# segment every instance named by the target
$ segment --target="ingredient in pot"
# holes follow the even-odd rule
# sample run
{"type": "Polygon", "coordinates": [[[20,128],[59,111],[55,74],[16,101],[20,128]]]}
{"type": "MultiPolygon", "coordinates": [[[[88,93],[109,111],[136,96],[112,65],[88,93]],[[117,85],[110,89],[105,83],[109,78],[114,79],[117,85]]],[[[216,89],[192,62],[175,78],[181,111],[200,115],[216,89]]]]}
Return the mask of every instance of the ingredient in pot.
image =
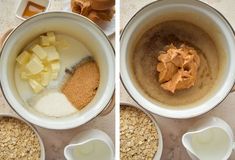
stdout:
{"type": "Polygon", "coordinates": [[[101,21],[109,21],[111,20],[113,16],[115,11],[114,10],[115,0],[71,0],[71,7],[73,12],[83,15],[95,22],[101,21]]]}
{"type": "Polygon", "coordinates": [[[30,160],[39,160],[41,155],[40,144],[37,136],[30,126],[29,126],[23,122],[15,118],[1,117],[0,120],[0,158],[1,160],[5,160],[16,159],[21,160],[25,159],[30,160]]]}
{"type": "Polygon", "coordinates": [[[23,17],[26,18],[28,18],[36,14],[43,12],[45,9],[45,7],[35,3],[31,1],[29,1],[28,0],[27,5],[23,13],[23,17]]]}
{"type": "Polygon", "coordinates": [[[84,62],[80,62],[75,68],[75,70],[71,77],[66,81],[62,88],[62,92],[65,94],[68,99],[76,108],[80,110],[88,104],[94,97],[98,88],[100,76],[98,67],[95,61],[93,60],[88,60],[84,62]]]}
{"type": "Polygon", "coordinates": [[[159,73],[159,82],[161,83],[161,87],[165,90],[169,91],[173,93],[176,91],[174,90],[180,90],[189,88],[193,86],[194,86],[197,76],[198,69],[200,64],[200,57],[199,57],[197,52],[195,49],[184,44],[183,44],[179,46],[181,47],[177,48],[172,44],[171,45],[167,45],[164,49],[164,51],[160,51],[159,53],[158,60],[161,62],[157,64],[157,70],[159,73]]]}
{"type": "Polygon", "coordinates": [[[47,34],[45,35],[41,35],[40,38],[40,44],[36,44],[33,46],[28,50],[24,50],[16,59],[16,60],[20,66],[20,75],[21,79],[28,81],[29,84],[35,93],[39,93],[40,92],[46,87],[49,85],[50,81],[57,79],[60,69],[60,56],[56,48],[56,38],[54,32],[47,32],[47,34]]]}
{"type": "Polygon", "coordinates": [[[125,106],[121,106],[120,113],[120,152],[121,160],[149,160],[153,159],[157,150],[158,146],[158,135],[157,130],[154,123],[153,122],[144,112],[136,108],[132,107],[125,106]]]}
{"type": "Polygon", "coordinates": [[[63,93],[57,91],[53,91],[47,90],[49,91],[46,91],[40,95],[38,95],[31,100],[32,105],[35,110],[48,116],[59,117],[61,117],[69,115],[74,113],[78,111],[77,110],[70,102],[63,93]]]}

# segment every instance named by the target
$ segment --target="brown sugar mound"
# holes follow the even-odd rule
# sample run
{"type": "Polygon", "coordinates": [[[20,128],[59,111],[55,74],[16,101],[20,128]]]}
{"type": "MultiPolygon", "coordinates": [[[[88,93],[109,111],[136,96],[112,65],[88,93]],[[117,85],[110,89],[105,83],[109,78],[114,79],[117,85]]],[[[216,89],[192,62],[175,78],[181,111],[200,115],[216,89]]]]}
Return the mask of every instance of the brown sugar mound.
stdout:
{"type": "Polygon", "coordinates": [[[159,82],[161,83],[161,87],[164,89],[169,91],[173,93],[176,91],[174,90],[180,90],[189,88],[193,86],[194,86],[197,76],[198,69],[200,65],[200,58],[198,55],[197,51],[193,48],[183,44],[178,48],[176,48],[172,43],[171,45],[167,45],[164,50],[165,51],[160,51],[158,58],[159,61],[161,62],[157,64],[157,70],[159,73],[159,82]]]}
{"type": "Polygon", "coordinates": [[[88,61],[84,63],[83,63],[76,68],[74,73],[73,74],[62,87],[62,91],[66,96],[71,103],[79,110],[80,110],[86,106],[94,97],[98,88],[100,76],[99,71],[97,64],[93,61],[88,61]]]}

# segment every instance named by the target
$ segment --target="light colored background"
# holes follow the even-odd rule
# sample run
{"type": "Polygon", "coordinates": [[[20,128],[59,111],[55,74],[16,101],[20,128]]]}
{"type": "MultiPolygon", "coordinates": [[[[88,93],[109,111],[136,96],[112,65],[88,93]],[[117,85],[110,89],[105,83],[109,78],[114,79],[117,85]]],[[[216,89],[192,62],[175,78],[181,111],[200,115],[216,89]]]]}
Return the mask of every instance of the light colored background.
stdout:
{"type": "MultiPolygon", "coordinates": [[[[62,131],[58,131],[45,129],[38,127],[36,127],[44,142],[45,147],[46,151],[46,160],[61,160],[65,159],[63,155],[63,150],[66,144],[70,143],[69,142],[76,134],[85,129],[93,128],[102,130],[108,134],[112,139],[114,142],[115,136],[115,118],[114,109],[111,113],[104,117],[97,117],[88,123],[84,125],[74,129],[62,131]]],[[[0,0],[0,36],[10,28],[12,28],[16,26],[22,22],[22,21],[16,18],[15,15],[19,0],[0,0]]],[[[5,100],[0,90],[0,113],[10,113],[15,114],[14,112],[9,106],[5,100]]],[[[68,0],[52,0],[51,5],[49,10],[63,10],[67,1],[68,0]]],[[[110,37],[111,42],[114,44],[114,35],[110,37]]]]}
{"type": "MultiPolygon", "coordinates": [[[[156,115],[154,116],[157,120],[163,135],[164,147],[163,151],[162,160],[188,160],[190,159],[186,152],[181,143],[181,137],[187,130],[190,126],[203,117],[217,116],[225,120],[233,129],[235,134],[235,93],[231,93],[223,102],[214,109],[208,113],[202,116],[195,118],[184,120],[180,120],[170,119],[162,117],[156,115]]],[[[121,28],[124,28],[126,24],[130,19],[139,9],[155,0],[137,0],[121,0],[121,28]]],[[[235,0],[202,0],[209,4],[221,12],[228,20],[235,29],[235,0]]],[[[130,97],[125,90],[121,84],[121,102],[128,102],[132,104],[137,105],[130,97]]],[[[235,160],[235,153],[233,153],[230,159],[235,160]]]]}

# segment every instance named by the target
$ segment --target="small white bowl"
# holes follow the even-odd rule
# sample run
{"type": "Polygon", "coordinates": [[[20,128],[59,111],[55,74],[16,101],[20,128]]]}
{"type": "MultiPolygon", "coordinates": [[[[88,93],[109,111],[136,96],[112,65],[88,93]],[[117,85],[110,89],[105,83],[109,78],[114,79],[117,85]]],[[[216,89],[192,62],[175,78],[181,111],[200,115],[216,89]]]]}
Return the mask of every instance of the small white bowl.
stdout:
{"type": "Polygon", "coordinates": [[[44,7],[45,7],[45,10],[42,12],[44,12],[48,11],[51,1],[52,0],[22,0],[18,2],[20,3],[19,4],[16,12],[16,17],[22,20],[26,20],[27,19],[23,17],[23,15],[24,11],[27,6],[28,2],[32,2],[44,7]]]}
{"type": "Polygon", "coordinates": [[[160,160],[161,158],[162,153],[163,149],[163,139],[160,128],[159,127],[155,118],[147,111],[141,107],[138,107],[128,103],[122,103],[121,102],[120,107],[122,106],[133,107],[138,109],[144,112],[152,121],[154,123],[157,130],[158,136],[158,145],[157,150],[153,159],[154,160],[160,160]]]}
{"type": "Polygon", "coordinates": [[[15,116],[15,115],[4,113],[0,113],[0,118],[3,117],[14,118],[18,120],[23,122],[30,127],[37,136],[38,139],[40,144],[40,149],[41,153],[40,160],[45,160],[45,148],[42,140],[36,129],[29,123],[26,121],[20,118],[15,116]]]}
{"type": "Polygon", "coordinates": [[[69,160],[84,159],[88,160],[93,159],[103,159],[114,160],[114,145],[112,139],[104,132],[100,130],[96,129],[88,129],[90,130],[85,130],[81,132],[72,139],[70,143],[64,149],[64,154],[65,158],[69,160]],[[73,152],[80,148],[82,148],[83,151],[79,150],[85,155],[83,155],[84,157],[75,156],[73,152]],[[97,146],[93,143],[96,143],[99,142],[99,144],[103,144],[101,146],[97,146]],[[102,157],[99,157],[100,152],[104,153],[103,154],[102,157]],[[102,149],[106,148],[106,152],[102,149]]]}

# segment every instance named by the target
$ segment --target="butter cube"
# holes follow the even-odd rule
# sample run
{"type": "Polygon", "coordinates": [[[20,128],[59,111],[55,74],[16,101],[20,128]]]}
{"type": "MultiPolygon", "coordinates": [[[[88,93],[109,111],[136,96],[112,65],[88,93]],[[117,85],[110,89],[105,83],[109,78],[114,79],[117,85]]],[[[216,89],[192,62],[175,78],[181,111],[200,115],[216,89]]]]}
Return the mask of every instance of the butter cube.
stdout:
{"type": "Polygon", "coordinates": [[[25,68],[32,74],[36,74],[42,71],[44,67],[44,66],[41,61],[38,57],[34,55],[34,56],[31,57],[30,61],[26,64],[25,68]]]}
{"type": "Polygon", "coordinates": [[[28,80],[30,76],[30,74],[28,74],[28,73],[23,71],[23,72],[20,73],[20,77],[24,80],[28,80]]]}
{"type": "Polygon", "coordinates": [[[59,60],[60,57],[59,54],[56,49],[55,46],[48,46],[50,47],[46,47],[42,48],[47,52],[47,61],[50,61],[59,60]]]}
{"type": "Polygon", "coordinates": [[[51,75],[51,79],[53,80],[57,79],[58,75],[58,72],[52,72],[51,75]]]}
{"type": "Polygon", "coordinates": [[[39,45],[35,45],[32,49],[32,50],[41,60],[46,59],[47,55],[47,52],[39,45]]]}
{"type": "Polygon", "coordinates": [[[56,62],[53,62],[49,65],[51,65],[51,71],[54,72],[58,72],[60,69],[60,62],[58,61],[54,61],[56,62]]]}
{"type": "Polygon", "coordinates": [[[41,79],[41,85],[45,87],[49,84],[50,80],[51,77],[50,72],[42,72],[40,73],[41,79]]]}
{"type": "Polygon", "coordinates": [[[16,59],[17,62],[22,65],[26,64],[30,59],[31,55],[29,52],[25,51],[23,51],[16,59]]]}
{"type": "Polygon", "coordinates": [[[49,46],[50,44],[50,42],[48,36],[40,36],[40,45],[45,46],[49,46]]]}
{"type": "Polygon", "coordinates": [[[31,74],[30,79],[36,80],[34,81],[40,82],[41,80],[41,74],[40,76],[41,71],[39,74],[32,75],[31,74]]]}
{"type": "Polygon", "coordinates": [[[29,79],[29,83],[35,93],[37,93],[41,92],[44,88],[41,84],[36,81],[32,79],[29,79]]]}
{"type": "Polygon", "coordinates": [[[56,42],[56,38],[54,32],[47,32],[47,36],[50,43],[51,44],[55,44],[56,42]]]}
{"type": "Polygon", "coordinates": [[[48,72],[50,71],[50,67],[46,65],[46,67],[45,65],[43,71],[48,72]]]}

